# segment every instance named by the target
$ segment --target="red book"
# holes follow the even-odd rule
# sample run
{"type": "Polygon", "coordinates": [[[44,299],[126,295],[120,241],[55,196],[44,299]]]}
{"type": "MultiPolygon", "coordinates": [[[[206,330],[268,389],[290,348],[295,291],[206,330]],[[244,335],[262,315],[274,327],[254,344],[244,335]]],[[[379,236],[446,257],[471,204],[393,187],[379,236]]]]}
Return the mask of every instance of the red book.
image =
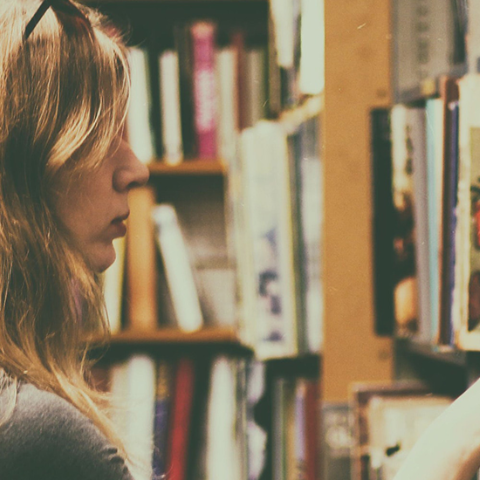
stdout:
{"type": "Polygon", "coordinates": [[[305,414],[306,426],[305,430],[306,434],[306,449],[305,480],[316,480],[319,476],[319,466],[318,461],[319,455],[318,432],[320,423],[319,420],[319,390],[317,380],[309,380],[307,384],[305,404],[305,414]]]}
{"type": "Polygon", "coordinates": [[[193,77],[195,132],[197,143],[198,157],[214,159],[217,155],[217,136],[216,132],[217,126],[216,88],[215,69],[215,38],[216,26],[212,22],[195,22],[191,27],[193,58],[193,77]]]}
{"type": "Polygon", "coordinates": [[[194,364],[192,360],[188,358],[181,358],[178,363],[174,384],[172,415],[170,429],[170,441],[167,464],[167,474],[168,480],[185,480],[188,460],[188,454],[189,438],[194,389],[195,371],[194,364]]]}

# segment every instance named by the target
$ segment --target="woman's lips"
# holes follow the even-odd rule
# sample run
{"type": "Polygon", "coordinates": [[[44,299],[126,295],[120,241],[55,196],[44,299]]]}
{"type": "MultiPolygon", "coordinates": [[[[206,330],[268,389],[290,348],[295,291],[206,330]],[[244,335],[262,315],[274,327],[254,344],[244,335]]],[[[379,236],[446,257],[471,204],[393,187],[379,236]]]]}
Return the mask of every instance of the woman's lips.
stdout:
{"type": "Polygon", "coordinates": [[[115,218],[111,223],[112,226],[115,232],[115,236],[118,237],[124,237],[127,231],[127,228],[124,222],[126,221],[129,215],[129,212],[125,214],[115,218]]]}

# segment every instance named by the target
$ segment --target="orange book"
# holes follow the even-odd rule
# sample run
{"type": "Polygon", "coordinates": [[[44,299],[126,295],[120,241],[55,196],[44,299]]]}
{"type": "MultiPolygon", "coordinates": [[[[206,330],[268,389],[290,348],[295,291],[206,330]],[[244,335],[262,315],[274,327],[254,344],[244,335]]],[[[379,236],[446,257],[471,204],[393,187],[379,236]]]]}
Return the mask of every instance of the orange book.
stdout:
{"type": "Polygon", "coordinates": [[[157,326],[157,306],[156,255],[156,250],[153,224],[151,218],[151,210],[155,203],[155,196],[153,188],[148,186],[131,190],[129,195],[130,215],[128,222],[127,245],[127,302],[128,328],[138,330],[155,330],[157,326]]]}

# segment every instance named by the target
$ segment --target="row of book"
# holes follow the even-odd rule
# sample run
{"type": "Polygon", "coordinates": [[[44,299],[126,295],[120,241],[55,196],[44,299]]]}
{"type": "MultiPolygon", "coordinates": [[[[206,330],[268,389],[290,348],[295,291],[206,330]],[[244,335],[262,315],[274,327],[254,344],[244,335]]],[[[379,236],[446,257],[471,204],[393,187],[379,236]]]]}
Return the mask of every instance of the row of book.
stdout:
{"type": "Polygon", "coordinates": [[[376,252],[377,318],[380,323],[385,322],[387,333],[389,320],[395,318],[397,335],[410,336],[422,342],[450,346],[456,345],[464,349],[478,349],[480,344],[478,340],[480,320],[480,291],[479,287],[480,267],[478,232],[478,193],[480,189],[480,155],[478,147],[480,75],[470,74],[458,79],[443,77],[440,83],[441,95],[437,98],[428,98],[423,105],[395,105],[390,111],[374,112],[372,124],[376,199],[376,219],[375,234],[376,252]]]}
{"type": "Polygon", "coordinates": [[[185,159],[201,158],[229,160],[233,154],[237,133],[264,118],[275,118],[285,109],[298,106],[305,96],[319,94],[323,89],[323,62],[317,56],[323,52],[324,37],[322,1],[317,0],[282,0],[271,3],[269,44],[251,45],[243,30],[233,30],[228,41],[217,39],[217,26],[213,21],[203,20],[174,26],[173,47],[159,51],[137,47],[130,48],[129,56],[132,84],[131,103],[127,119],[127,134],[131,145],[138,158],[147,163],[160,158],[170,164],[176,164],[185,159]]]}
{"type": "Polygon", "coordinates": [[[136,47],[129,48],[129,59],[132,81],[132,95],[127,121],[127,134],[131,145],[138,158],[147,163],[159,158],[170,164],[180,163],[184,158],[228,159],[232,154],[236,136],[241,129],[251,125],[267,115],[267,81],[266,46],[246,47],[244,33],[240,31],[232,32],[230,44],[220,46],[216,39],[217,24],[207,21],[199,21],[174,27],[176,47],[158,52],[136,47]]]}
{"type": "Polygon", "coordinates": [[[378,384],[360,383],[352,385],[350,395],[350,403],[322,403],[321,423],[322,465],[321,478],[325,480],[392,480],[415,443],[429,426],[453,401],[451,397],[433,394],[420,382],[402,381],[389,384],[378,384]]]}
{"type": "Polygon", "coordinates": [[[156,479],[166,475],[173,480],[216,479],[254,480],[264,478],[267,463],[272,461],[267,449],[273,448],[273,468],[281,467],[282,476],[276,478],[315,480],[317,476],[318,446],[317,430],[318,424],[318,381],[301,378],[274,382],[274,395],[266,396],[267,383],[265,365],[260,362],[228,357],[224,355],[195,357],[155,358],[146,354],[134,354],[107,366],[95,368],[95,378],[98,385],[111,393],[111,419],[132,458],[132,468],[139,479],[151,480],[145,465],[151,465],[156,479]],[[299,471],[295,474],[284,476],[283,462],[293,471],[299,471]],[[259,410],[258,404],[265,401],[269,403],[259,410]]]}

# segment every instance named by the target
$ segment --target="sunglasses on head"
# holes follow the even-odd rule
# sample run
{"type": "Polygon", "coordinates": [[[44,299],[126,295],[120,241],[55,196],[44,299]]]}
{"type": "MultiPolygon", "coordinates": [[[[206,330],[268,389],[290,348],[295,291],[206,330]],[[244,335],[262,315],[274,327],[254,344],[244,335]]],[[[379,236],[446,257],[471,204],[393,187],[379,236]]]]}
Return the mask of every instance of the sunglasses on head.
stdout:
{"type": "Polygon", "coordinates": [[[26,26],[24,34],[24,41],[27,40],[46,12],[51,7],[58,19],[62,24],[67,33],[73,31],[86,30],[89,35],[93,35],[93,30],[90,22],[78,7],[69,0],[44,0],[40,6],[26,26]]]}

